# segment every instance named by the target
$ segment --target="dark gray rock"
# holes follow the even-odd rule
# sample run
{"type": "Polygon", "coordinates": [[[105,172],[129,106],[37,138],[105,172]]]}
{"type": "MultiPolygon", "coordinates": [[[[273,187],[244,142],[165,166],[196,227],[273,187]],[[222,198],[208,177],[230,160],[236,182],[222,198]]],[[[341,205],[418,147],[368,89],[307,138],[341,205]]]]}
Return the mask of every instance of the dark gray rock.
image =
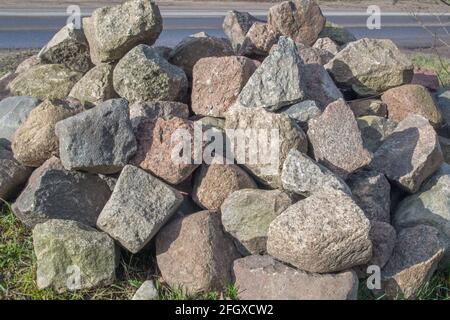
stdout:
{"type": "Polygon", "coordinates": [[[18,161],[14,159],[12,152],[0,145],[0,199],[7,200],[15,194],[21,186],[25,184],[32,172],[31,168],[21,165],[18,161]]]}

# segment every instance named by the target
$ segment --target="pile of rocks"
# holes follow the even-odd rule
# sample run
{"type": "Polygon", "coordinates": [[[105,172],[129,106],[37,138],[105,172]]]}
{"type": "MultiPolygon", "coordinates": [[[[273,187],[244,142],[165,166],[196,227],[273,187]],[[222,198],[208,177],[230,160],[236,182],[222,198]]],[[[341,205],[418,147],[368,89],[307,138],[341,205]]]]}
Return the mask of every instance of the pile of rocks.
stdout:
{"type": "MultiPolygon", "coordinates": [[[[222,289],[233,281],[241,299],[356,299],[359,278],[367,277],[367,266],[376,266],[380,271],[381,289],[389,296],[413,297],[438,267],[450,266],[450,166],[443,161],[450,161],[450,91],[431,92],[421,85],[412,84],[413,65],[390,40],[356,39],[343,28],[327,23],[317,3],[308,0],[283,2],[270,9],[267,23],[239,11],[228,12],[223,28],[229,39],[216,38],[203,33],[192,35],[173,48],[153,46],[163,28],[159,8],[148,0],[133,0],[123,4],[96,10],[83,21],[83,31],[67,25],[36,56],[24,62],[8,79],[8,97],[0,102],[0,197],[12,201],[14,214],[33,231],[38,288],[52,287],[58,292],[113,284],[121,250],[137,253],[153,245],[160,278],[170,286],[180,286],[192,293],[222,289]],[[265,164],[173,162],[173,137],[178,130],[193,134],[198,127],[226,137],[230,129],[276,129],[279,134],[279,158],[275,171],[268,175],[265,164]]],[[[149,281],[137,292],[136,299],[154,298],[157,294],[149,281]]]]}

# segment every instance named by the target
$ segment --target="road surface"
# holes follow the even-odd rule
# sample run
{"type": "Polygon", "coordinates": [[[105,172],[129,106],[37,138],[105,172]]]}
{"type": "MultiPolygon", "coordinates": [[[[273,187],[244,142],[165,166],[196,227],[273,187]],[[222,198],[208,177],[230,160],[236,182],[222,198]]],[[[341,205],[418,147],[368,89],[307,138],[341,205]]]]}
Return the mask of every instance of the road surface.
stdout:
{"type": "MultiPolygon", "coordinates": [[[[367,37],[374,38],[389,38],[402,48],[424,48],[432,46],[436,41],[434,37],[438,37],[450,44],[450,6],[448,12],[428,13],[413,17],[407,12],[389,12],[381,15],[381,29],[369,30],[366,25],[367,16],[366,12],[323,11],[328,20],[345,26],[359,38],[367,37]],[[424,24],[428,30],[424,29],[424,24]]],[[[48,10],[18,9],[0,10],[0,48],[40,48],[65,24],[67,19],[65,11],[61,9],[48,10]]],[[[212,9],[206,7],[189,9],[165,8],[161,9],[164,20],[164,30],[157,43],[158,45],[173,46],[186,36],[202,31],[215,36],[225,36],[222,30],[222,24],[226,9],[212,9]]],[[[266,19],[267,9],[260,9],[248,10],[253,14],[262,19],[266,19]]],[[[83,15],[89,15],[93,9],[83,9],[83,15]]]]}

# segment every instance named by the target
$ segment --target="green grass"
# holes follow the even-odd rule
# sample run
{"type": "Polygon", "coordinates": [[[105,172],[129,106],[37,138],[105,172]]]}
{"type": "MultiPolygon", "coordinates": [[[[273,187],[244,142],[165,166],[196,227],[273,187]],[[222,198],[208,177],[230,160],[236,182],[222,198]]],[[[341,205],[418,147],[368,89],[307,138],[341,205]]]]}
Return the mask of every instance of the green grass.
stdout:
{"type": "Polygon", "coordinates": [[[415,66],[420,68],[432,70],[436,72],[439,78],[440,84],[445,87],[450,85],[450,60],[443,57],[439,57],[438,55],[432,54],[417,53],[412,56],[412,61],[415,66]]]}

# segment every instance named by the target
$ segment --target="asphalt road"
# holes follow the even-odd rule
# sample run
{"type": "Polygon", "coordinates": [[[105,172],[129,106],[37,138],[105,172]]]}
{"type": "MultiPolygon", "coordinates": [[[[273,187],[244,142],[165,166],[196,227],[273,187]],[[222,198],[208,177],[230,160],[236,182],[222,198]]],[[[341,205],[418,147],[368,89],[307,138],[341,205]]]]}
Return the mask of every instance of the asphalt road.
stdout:
{"type": "MultiPolygon", "coordinates": [[[[367,37],[374,38],[390,38],[402,48],[426,48],[436,43],[436,36],[450,44],[450,12],[435,14],[424,14],[416,17],[404,12],[397,13],[393,12],[385,13],[381,18],[381,29],[369,30],[366,25],[367,15],[363,12],[354,12],[334,11],[324,13],[328,20],[343,25],[353,32],[359,38],[367,37]]],[[[0,9],[0,48],[35,48],[42,47],[52,36],[58,30],[66,23],[67,19],[64,11],[52,10],[43,11],[35,10],[4,10],[0,9]]],[[[226,11],[204,8],[191,10],[162,9],[164,20],[164,30],[157,43],[158,45],[173,46],[185,37],[191,34],[203,31],[215,36],[224,36],[222,29],[223,18],[226,11]]],[[[265,19],[266,10],[256,10],[249,11],[260,18],[265,19]]],[[[82,14],[91,14],[89,10],[82,14]]]]}

